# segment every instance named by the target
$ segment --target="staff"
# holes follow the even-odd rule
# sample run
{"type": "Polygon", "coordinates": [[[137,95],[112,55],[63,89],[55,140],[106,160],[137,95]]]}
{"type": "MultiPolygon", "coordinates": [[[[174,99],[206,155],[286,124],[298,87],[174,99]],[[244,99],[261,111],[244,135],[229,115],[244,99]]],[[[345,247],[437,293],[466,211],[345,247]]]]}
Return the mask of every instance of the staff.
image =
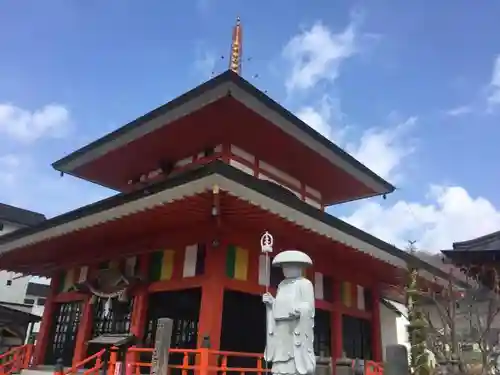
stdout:
{"type": "MultiPolygon", "coordinates": [[[[261,242],[261,251],[265,256],[265,286],[266,294],[270,293],[269,292],[270,280],[270,260],[269,254],[273,252],[273,237],[267,230],[261,237],[260,244],[261,242]]],[[[266,343],[267,341],[267,337],[269,333],[269,327],[270,311],[266,306],[266,343]]],[[[267,374],[269,371],[269,364],[266,360],[266,366],[267,374]]]]}
{"type": "Polygon", "coordinates": [[[266,281],[265,285],[266,289],[266,293],[270,292],[269,291],[270,281],[270,263],[269,254],[273,252],[273,238],[271,234],[267,231],[261,236],[261,252],[265,254],[265,277],[266,281]]]}

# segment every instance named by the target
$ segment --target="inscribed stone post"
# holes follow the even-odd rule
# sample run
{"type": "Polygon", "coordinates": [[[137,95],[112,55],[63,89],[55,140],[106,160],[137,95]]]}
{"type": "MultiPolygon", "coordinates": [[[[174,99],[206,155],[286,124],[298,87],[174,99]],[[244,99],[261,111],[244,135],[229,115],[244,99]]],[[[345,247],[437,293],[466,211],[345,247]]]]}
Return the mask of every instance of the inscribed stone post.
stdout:
{"type": "Polygon", "coordinates": [[[389,345],[386,349],[386,363],[384,367],[384,375],[394,375],[409,374],[408,352],[407,349],[404,345],[389,345]]]}
{"type": "Polygon", "coordinates": [[[152,356],[151,369],[150,375],[166,375],[168,366],[169,354],[173,324],[173,320],[168,318],[160,318],[158,320],[155,340],[155,344],[152,356]]]}

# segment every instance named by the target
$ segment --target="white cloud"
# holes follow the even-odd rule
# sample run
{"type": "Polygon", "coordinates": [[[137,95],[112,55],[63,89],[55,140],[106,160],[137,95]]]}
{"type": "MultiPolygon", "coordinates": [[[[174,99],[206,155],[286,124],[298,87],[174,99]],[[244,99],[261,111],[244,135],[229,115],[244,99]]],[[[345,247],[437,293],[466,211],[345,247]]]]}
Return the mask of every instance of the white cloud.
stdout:
{"type": "Polygon", "coordinates": [[[317,106],[305,106],[299,109],[296,115],[311,127],[343,148],[353,156],[383,178],[396,182],[401,180],[400,167],[404,159],[414,152],[414,148],[407,136],[417,122],[417,117],[410,117],[393,125],[369,128],[363,132],[358,140],[348,140],[349,131],[353,129],[349,126],[344,124],[344,115],[341,111],[339,101],[335,101],[325,95],[317,106]]]}
{"type": "Polygon", "coordinates": [[[500,105],[500,55],[498,55],[495,60],[492,74],[489,86],[489,94],[487,99],[488,105],[489,110],[491,110],[498,105],[500,105]]]}
{"type": "Polygon", "coordinates": [[[398,181],[402,177],[399,173],[399,167],[401,166],[403,159],[413,153],[414,149],[406,137],[408,133],[417,121],[417,117],[411,117],[394,126],[375,128],[370,128],[363,133],[359,141],[347,143],[345,146],[347,152],[382,177],[393,181],[398,181]]]}
{"type": "MultiPolygon", "coordinates": [[[[345,117],[340,107],[340,100],[334,100],[328,94],[324,93],[320,100],[313,105],[303,105],[298,108],[296,115],[319,133],[343,147],[355,157],[384,178],[395,180],[401,176],[397,172],[402,160],[414,151],[412,146],[407,143],[405,137],[408,131],[416,123],[416,118],[412,117],[394,126],[375,128],[371,128],[363,132],[359,141],[349,141],[347,136],[351,128],[345,125],[345,117]]],[[[356,53],[361,51],[360,44],[363,35],[356,33],[360,18],[355,16],[352,21],[342,32],[335,34],[326,26],[320,22],[316,22],[311,28],[303,31],[288,42],[283,51],[284,58],[291,66],[289,76],[285,83],[288,91],[299,90],[307,91],[324,80],[331,82],[338,78],[340,65],[347,59],[356,53]]]]}
{"type": "Polygon", "coordinates": [[[197,57],[195,61],[195,69],[203,78],[208,79],[215,74],[215,69],[217,60],[214,53],[210,51],[204,50],[199,49],[197,53],[197,57]]]}
{"type": "Polygon", "coordinates": [[[296,116],[325,137],[338,143],[341,143],[345,134],[346,128],[343,124],[343,118],[344,116],[341,110],[339,99],[334,99],[325,94],[317,105],[318,106],[303,106],[296,112],[296,116]]]}
{"type": "Polygon", "coordinates": [[[37,110],[32,111],[21,108],[9,103],[0,104],[0,132],[12,139],[28,143],[32,142],[43,137],[61,137],[67,134],[71,123],[69,111],[64,106],[57,104],[53,104],[47,105],[37,110]]]}
{"type": "Polygon", "coordinates": [[[322,80],[334,81],[338,76],[341,63],[346,59],[352,56],[356,51],[356,23],[352,22],[341,32],[337,34],[333,33],[327,26],[320,22],[316,22],[310,29],[304,30],[289,41],[283,51],[283,56],[290,65],[290,74],[286,82],[286,86],[289,91],[298,90],[306,90],[311,88],[322,80]]]}
{"type": "Polygon", "coordinates": [[[456,117],[472,113],[473,111],[473,109],[471,105],[462,105],[445,111],[445,114],[452,117],[456,117]]]}
{"type": "Polygon", "coordinates": [[[21,160],[18,156],[11,154],[0,156],[0,183],[4,188],[12,186],[16,180],[16,170],[21,164],[21,160]]]}
{"type": "Polygon", "coordinates": [[[62,177],[56,172],[33,157],[12,155],[0,156],[0,187],[0,202],[9,204],[43,213],[49,217],[60,214],[107,197],[114,193],[110,190],[91,184],[70,176],[62,177]]]}
{"type": "Polygon", "coordinates": [[[432,186],[429,190],[426,203],[408,202],[401,200],[390,206],[384,206],[373,201],[361,204],[357,210],[343,219],[356,226],[388,242],[400,247],[406,247],[408,240],[417,240],[418,249],[434,252],[451,248],[453,242],[468,240],[500,229],[500,211],[493,204],[483,197],[472,197],[463,187],[455,186],[432,186]]]}

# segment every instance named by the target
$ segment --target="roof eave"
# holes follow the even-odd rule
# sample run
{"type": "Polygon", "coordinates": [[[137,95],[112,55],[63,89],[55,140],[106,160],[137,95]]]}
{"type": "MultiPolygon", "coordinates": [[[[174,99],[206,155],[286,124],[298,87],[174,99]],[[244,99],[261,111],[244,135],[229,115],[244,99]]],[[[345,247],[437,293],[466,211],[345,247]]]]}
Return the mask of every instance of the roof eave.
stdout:
{"type": "MultiPolygon", "coordinates": [[[[198,100],[197,105],[192,106],[193,112],[204,106],[225,96],[231,96],[274,124],[281,127],[280,123],[286,122],[292,124],[295,128],[288,132],[297,133],[293,136],[304,141],[304,136],[314,144],[311,148],[316,150],[320,148],[330,161],[334,158],[346,166],[350,166],[355,172],[354,177],[372,189],[376,195],[388,194],[394,191],[395,187],[316,131],[240,76],[231,71],[227,71],[190,91],[144,115],[122,127],[87,145],[53,163],[51,167],[60,172],[71,174],[79,167],[88,163],[83,161],[79,165],[78,160],[121,136],[137,130],[137,128],[152,122],[162,116],[167,116],[183,105],[198,100]],[[214,94],[209,102],[198,99],[205,94],[214,94]]],[[[168,122],[172,122],[190,112],[179,111],[182,115],[172,115],[168,122]]],[[[346,167],[338,166],[343,169],[350,173],[346,167]]],[[[159,126],[166,126],[164,123],[159,126]]],[[[141,136],[149,131],[145,131],[141,136]]]]}
{"type": "Polygon", "coordinates": [[[329,214],[317,209],[289,194],[276,194],[278,186],[274,186],[272,191],[270,185],[220,161],[216,161],[207,166],[198,168],[170,180],[164,181],[132,193],[118,194],[114,196],[48,220],[36,227],[23,229],[0,237],[0,248],[4,247],[4,251],[8,252],[17,248],[8,249],[5,245],[24,238],[76,220],[83,219],[95,214],[99,214],[105,211],[114,209],[127,203],[159,193],[163,191],[197,181],[214,174],[222,176],[228,181],[234,181],[229,185],[232,189],[239,190],[238,186],[242,186],[263,196],[268,200],[273,200],[286,207],[301,213],[326,228],[325,225],[332,228],[340,233],[344,233],[350,238],[355,238],[355,242],[368,249],[372,247],[386,253],[389,258],[400,259],[398,263],[400,267],[410,262],[428,274],[426,278],[431,279],[435,276],[446,280],[449,276],[445,272],[421,260],[329,214]]]}

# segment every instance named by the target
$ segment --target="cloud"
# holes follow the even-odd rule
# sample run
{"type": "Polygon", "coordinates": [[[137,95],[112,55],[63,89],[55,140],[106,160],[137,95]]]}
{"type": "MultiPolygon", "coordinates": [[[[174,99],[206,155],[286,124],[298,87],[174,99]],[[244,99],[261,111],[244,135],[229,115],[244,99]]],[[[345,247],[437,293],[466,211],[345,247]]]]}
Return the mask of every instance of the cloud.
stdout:
{"type": "Polygon", "coordinates": [[[340,107],[340,102],[325,95],[316,106],[303,106],[296,113],[297,117],[324,136],[343,148],[358,160],[384,178],[396,182],[401,180],[403,176],[399,168],[402,164],[402,161],[415,151],[412,140],[408,135],[417,122],[417,117],[410,117],[391,125],[386,125],[379,127],[370,127],[363,131],[359,139],[353,140],[349,133],[355,127],[345,124],[345,116],[340,107]]]}
{"type": "Polygon", "coordinates": [[[357,210],[342,219],[388,242],[400,247],[406,247],[408,240],[417,240],[416,246],[422,250],[433,252],[451,248],[453,242],[467,240],[496,231],[500,228],[500,210],[485,198],[481,197],[472,197],[465,188],[458,186],[442,186],[434,185],[429,188],[426,203],[410,202],[401,200],[390,206],[385,206],[372,201],[360,204],[357,210]]]}
{"type": "Polygon", "coordinates": [[[352,56],[356,51],[356,40],[357,36],[356,31],[357,22],[352,22],[341,32],[337,34],[333,33],[330,29],[321,22],[318,21],[309,29],[304,30],[289,41],[284,48],[282,54],[285,59],[288,63],[290,68],[289,75],[285,83],[288,91],[301,90],[308,90],[322,80],[335,81],[339,74],[339,69],[342,62],[352,56]]]}
{"type": "Polygon", "coordinates": [[[405,158],[414,152],[414,148],[407,137],[409,131],[414,127],[417,122],[417,117],[410,117],[394,126],[384,127],[376,127],[370,128],[364,131],[359,141],[346,143],[345,150],[358,160],[383,178],[392,180],[394,182],[399,180],[403,177],[399,172],[399,168],[405,158]]]}
{"type": "MultiPolygon", "coordinates": [[[[325,90],[320,99],[313,104],[303,104],[295,111],[296,115],[311,127],[327,138],[344,148],[356,158],[380,175],[387,179],[396,180],[402,177],[398,170],[402,160],[413,152],[414,148],[409,145],[406,136],[418,119],[411,117],[393,126],[373,127],[363,131],[359,140],[350,140],[348,136],[353,127],[346,124],[346,117],[341,109],[340,100],[331,96],[325,90]]],[[[370,35],[357,33],[360,17],[354,15],[350,24],[337,35],[321,22],[317,22],[309,29],[304,30],[289,41],[283,49],[283,56],[290,66],[290,73],[284,84],[288,91],[307,91],[318,85],[322,81],[334,82],[338,78],[341,64],[347,59],[356,53],[361,51],[361,37],[370,35]]],[[[369,40],[374,40],[372,35],[369,40]]]]}
{"type": "Polygon", "coordinates": [[[296,114],[296,116],[325,137],[340,144],[345,136],[346,127],[343,123],[344,119],[339,99],[335,99],[330,96],[325,94],[317,104],[313,106],[308,105],[300,107],[296,114]]]}
{"type": "Polygon", "coordinates": [[[40,212],[51,217],[110,196],[113,192],[109,190],[67,175],[62,177],[42,161],[32,156],[7,154],[0,157],[0,183],[3,188],[0,191],[0,202],[40,212]]]}
{"type": "Polygon", "coordinates": [[[488,108],[490,111],[496,106],[500,105],[500,55],[497,55],[494,62],[493,70],[491,78],[489,85],[487,103],[488,101],[488,108]]]}
{"type": "Polygon", "coordinates": [[[58,138],[66,135],[71,124],[70,113],[64,106],[57,104],[51,104],[33,111],[21,108],[9,103],[0,104],[0,132],[12,139],[21,142],[30,143],[44,137],[58,138]]]}
{"type": "Polygon", "coordinates": [[[203,50],[200,48],[197,52],[197,56],[195,62],[195,69],[203,78],[208,79],[214,75],[217,60],[215,55],[212,51],[203,50]]]}
{"type": "Polygon", "coordinates": [[[470,105],[463,105],[448,110],[446,111],[445,112],[446,115],[452,117],[456,117],[472,113],[474,111],[472,106],[470,105]]]}
{"type": "Polygon", "coordinates": [[[4,188],[10,187],[15,184],[16,178],[16,169],[21,165],[21,160],[18,156],[11,154],[0,156],[0,183],[4,188]]]}

